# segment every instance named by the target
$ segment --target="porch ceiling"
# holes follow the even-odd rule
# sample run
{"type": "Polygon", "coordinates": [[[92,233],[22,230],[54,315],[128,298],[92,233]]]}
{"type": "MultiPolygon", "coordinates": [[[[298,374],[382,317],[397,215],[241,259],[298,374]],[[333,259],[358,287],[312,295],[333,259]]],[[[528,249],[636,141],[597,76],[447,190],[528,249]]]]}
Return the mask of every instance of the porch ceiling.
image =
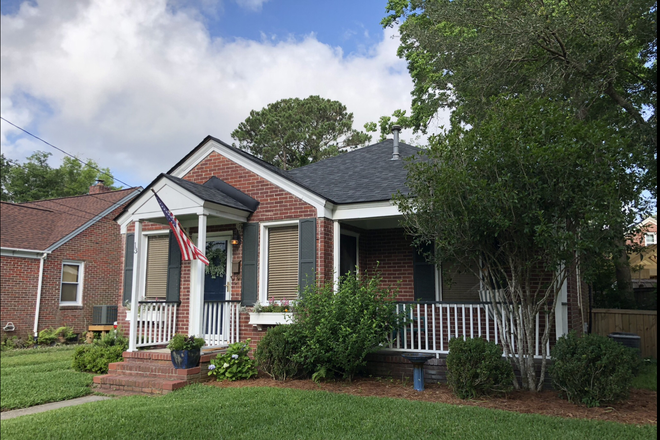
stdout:
{"type": "Polygon", "coordinates": [[[400,228],[402,227],[400,222],[404,217],[381,217],[379,218],[368,218],[364,219],[344,220],[340,221],[341,224],[343,224],[366,230],[387,229],[400,228]]]}

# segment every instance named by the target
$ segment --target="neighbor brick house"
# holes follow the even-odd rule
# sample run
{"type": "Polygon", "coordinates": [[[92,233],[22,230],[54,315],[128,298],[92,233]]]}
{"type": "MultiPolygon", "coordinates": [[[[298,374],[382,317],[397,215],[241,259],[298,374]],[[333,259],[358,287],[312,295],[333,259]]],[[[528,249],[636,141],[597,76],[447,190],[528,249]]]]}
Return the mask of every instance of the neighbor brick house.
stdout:
{"type": "Polygon", "coordinates": [[[3,337],[17,336],[22,338],[37,336],[40,330],[68,325],[77,333],[85,332],[92,321],[92,313],[94,305],[115,305],[121,290],[121,275],[123,251],[119,225],[112,219],[140,192],[138,188],[113,191],[100,182],[91,187],[87,195],[29,202],[17,204],[2,202],[0,212],[1,227],[0,250],[0,293],[1,297],[0,322],[3,337]]]}

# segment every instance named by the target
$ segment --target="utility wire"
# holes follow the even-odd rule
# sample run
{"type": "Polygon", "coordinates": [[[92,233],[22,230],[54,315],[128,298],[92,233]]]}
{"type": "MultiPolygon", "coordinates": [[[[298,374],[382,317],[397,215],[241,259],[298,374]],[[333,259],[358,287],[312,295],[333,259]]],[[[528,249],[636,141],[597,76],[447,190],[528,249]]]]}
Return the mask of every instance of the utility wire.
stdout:
{"type": "Polygon", "coordinates": [[[8,123],[14,127],[20,130],[36,139],[70,157],[95,170],[102,174],[106,175],[123,184],[130,188],[135,187],[115,177],[111,174],[105,171],[99,169],[71,154],[59,148],[35,135],[8,120],[0,115],[0,119],[8,123]]]}

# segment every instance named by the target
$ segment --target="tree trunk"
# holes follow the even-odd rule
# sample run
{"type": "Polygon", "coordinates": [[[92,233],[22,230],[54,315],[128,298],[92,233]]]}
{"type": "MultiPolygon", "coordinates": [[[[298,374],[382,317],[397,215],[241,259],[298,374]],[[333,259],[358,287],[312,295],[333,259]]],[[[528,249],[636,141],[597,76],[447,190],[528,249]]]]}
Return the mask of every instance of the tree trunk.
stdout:
{"type": "Polygon", "coordinates": [[[618,255],[613,256],[617,286],[618,291],[621,296],[622,303],[624,307],[634,309],[636,306],[636,302],[632,282],[631,270],[625,245],[624,245],[623,240],[617,240],[617,244],[619,247],[618,255]]]}

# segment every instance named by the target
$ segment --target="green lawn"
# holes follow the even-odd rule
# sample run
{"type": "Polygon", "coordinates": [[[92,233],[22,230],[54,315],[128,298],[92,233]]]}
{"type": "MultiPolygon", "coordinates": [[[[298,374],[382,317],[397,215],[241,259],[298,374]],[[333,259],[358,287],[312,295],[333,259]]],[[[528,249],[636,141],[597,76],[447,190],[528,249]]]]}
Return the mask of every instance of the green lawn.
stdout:
{"type": "Polygon", "coordinates": [[[91,394],[92,375],[74,371],[71,367],[75,346],[55,347],[35,349],[27,349],[3,351],[0,355],[0,403],[3,411],[8,410],[28,407],[46,403],[66,400],[91,394]]]}
{"type": "Polygon", "coordinates": [[[657,438],[657,427],[648,425],[640,427],[615,423],[555,418],[471,407],[395,399],[351,396],[325,392],[272,388],[219,388],[201,385],[194,385],[161,397],[134,396],[71,407],[3,421],[0,430],[2,439],[66,438],[119,438],[162,439],[170,438],[233,439],[413,439],[437,438],[470,439],[652,439],[657,438]]]}

